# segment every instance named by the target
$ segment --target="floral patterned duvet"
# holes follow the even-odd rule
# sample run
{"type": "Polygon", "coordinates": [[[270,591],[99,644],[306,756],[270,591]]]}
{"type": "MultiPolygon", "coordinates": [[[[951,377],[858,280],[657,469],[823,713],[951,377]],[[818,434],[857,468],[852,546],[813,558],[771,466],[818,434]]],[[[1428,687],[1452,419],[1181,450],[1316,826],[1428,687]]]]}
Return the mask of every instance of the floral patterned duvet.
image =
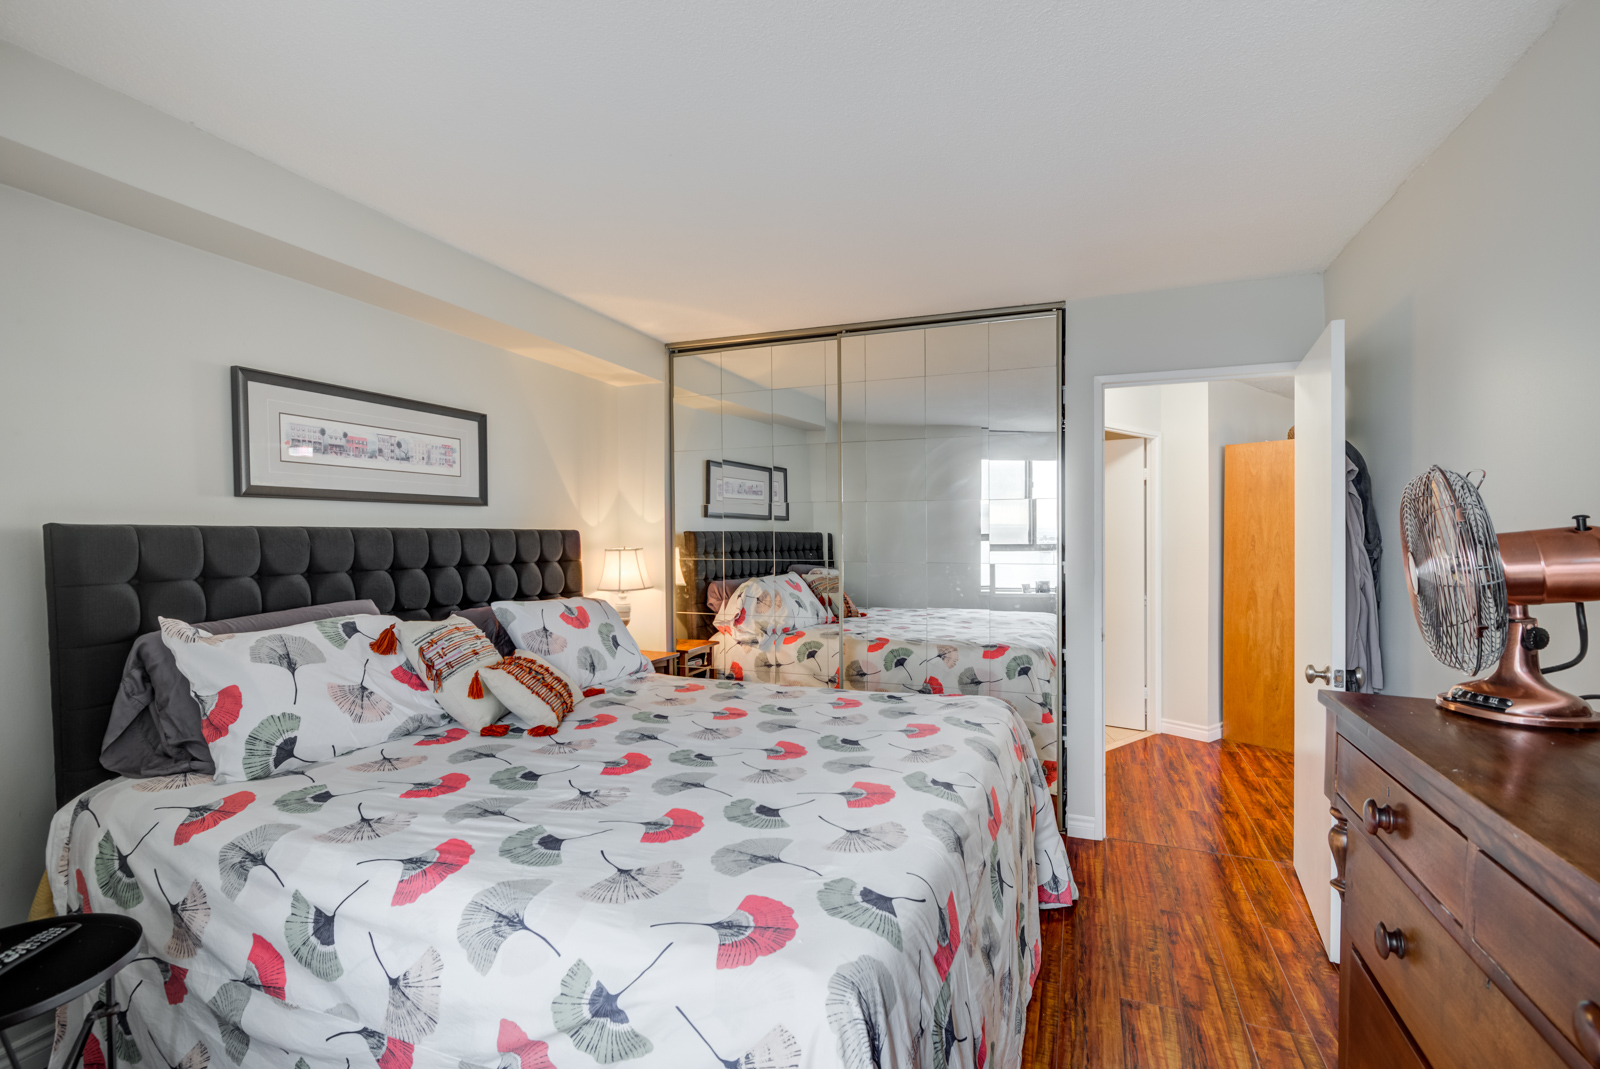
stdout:
{"type": "MultiPolygon", "coordinates": [[[[1055,615],[1048,613],[955,609],[874,608],[844,622],[844,686],[850,689],[897,693],[988,695],[1002,699],[1022,715],[1053,790],[1055,785],[1059,746],[1054,687],[1057,664],[1055,615]]],[[[751,629],[716,635],[715,665],[721,677],[802,686],[827,686],[840,670],[839,627],[831,623],[806,630],[786,631],[751,629]]]]}
{"type": "MultiPolygon", "coordinates": [[[[58,812],[51,829],[50,864],[57,909],[125,912],[147,932],[141,958],[118,976],[114,1042],[119,1059],[155,1069],[226,1067],[433,1069],[582,1069],[598,1064],[705,1067],[1017,1066],[1026,1007],[1039,968],[1038,907],[1070,903],[1075,893],[1041,770],[1015,713],[993,698],[876,694],[641,676],[585,700],[554,736],[479,737],[456,727],[409,735],[270,779],[220,785],[188,778],[111,781],[58,812]]],[[[75,1032],[82,1003],[57,1022],[75,1032]]]]}

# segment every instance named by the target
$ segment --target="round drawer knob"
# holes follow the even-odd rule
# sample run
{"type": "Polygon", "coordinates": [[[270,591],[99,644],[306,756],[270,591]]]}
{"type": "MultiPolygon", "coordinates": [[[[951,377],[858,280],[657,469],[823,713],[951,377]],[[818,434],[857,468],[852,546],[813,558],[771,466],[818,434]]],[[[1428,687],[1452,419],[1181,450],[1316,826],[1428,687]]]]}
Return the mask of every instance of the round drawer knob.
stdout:
{"type": "Polygon", "coordinates": [[[1580,1050],[1591,1065],[1600,1067],[1600,1004],[1590,1000],[1583,1000],[1578,1003],[1574,1012],[1574,1029],[1580,1050]]]}
{"type": "Polygon", "coordinates": [[[1377,835],[1380,831],[1393,832],[1401,825],[1401,818],[1398,810],[1386,805],[1379,805],[1375,799],[1370,798],[1365,801],[1362,812],[1364,827],[1368,834],[1377,835]]]}
{"type": "Polygon", "coordinates": [[[1407,952],[1407,942],[1402,932],[1398,929],[1389,929],[1380,921],[1376,927],[1375,936],[1376,948],[1380,958],[1387,959],[1392,955],[1403,960],[1407,952]]]}

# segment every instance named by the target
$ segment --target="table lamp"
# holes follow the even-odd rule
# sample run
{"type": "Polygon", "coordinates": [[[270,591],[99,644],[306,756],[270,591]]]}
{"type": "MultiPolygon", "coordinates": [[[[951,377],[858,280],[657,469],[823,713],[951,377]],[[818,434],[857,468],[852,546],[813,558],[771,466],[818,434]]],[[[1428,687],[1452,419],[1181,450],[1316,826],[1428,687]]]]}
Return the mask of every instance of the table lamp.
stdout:
{"type": "Polygon", "coordinates": [[[631,618],[631,606],[627,597],[627,591],[645,589],[650,586],[640,548],[606,548],[598,591],[617,593],[618,597],[613,603],[623,623],[627,624],[631,618]]]}

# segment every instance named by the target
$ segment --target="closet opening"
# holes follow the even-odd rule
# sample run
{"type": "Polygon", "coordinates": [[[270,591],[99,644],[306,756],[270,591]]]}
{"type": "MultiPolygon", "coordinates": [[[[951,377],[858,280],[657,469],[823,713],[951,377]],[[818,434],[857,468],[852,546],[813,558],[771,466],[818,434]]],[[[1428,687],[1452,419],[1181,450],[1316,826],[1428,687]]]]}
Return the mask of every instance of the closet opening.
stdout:
{"type": "Polygon", "coordinates": [[[1288,437],[1294,421],[1294,379],[1287,374],[1107,387],[1104,394],[1102,532],[1104,733],[1107,751],[1165,735],[1206,742],[1228,740],[1291,757],[1294,747],[1294,442],[1288,437]]]}

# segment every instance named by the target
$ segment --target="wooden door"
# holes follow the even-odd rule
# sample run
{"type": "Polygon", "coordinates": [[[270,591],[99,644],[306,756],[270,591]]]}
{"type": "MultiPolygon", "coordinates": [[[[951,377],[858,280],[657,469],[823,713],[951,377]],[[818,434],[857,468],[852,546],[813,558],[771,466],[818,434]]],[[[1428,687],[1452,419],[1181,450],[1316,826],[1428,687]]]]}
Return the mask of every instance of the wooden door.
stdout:
{"type": "Polygon", "coordinates": [[[1148,725],[1147,631],[1148,627],[1147,554],[1147,440],[1139,437],[1111,437],[1109,433],[1104,444],[1104,638],[1103,645],[1104,710],[1106,726],[1146,730],[1148,725]]]}
{"type": "Polygon", "coordinates": [[[1222,722],[1224,739],[1292,752],[1294,747],[1294,441],[1288,440],[1229,445],[1224,448],[1222,552],[1222,722]]]}

